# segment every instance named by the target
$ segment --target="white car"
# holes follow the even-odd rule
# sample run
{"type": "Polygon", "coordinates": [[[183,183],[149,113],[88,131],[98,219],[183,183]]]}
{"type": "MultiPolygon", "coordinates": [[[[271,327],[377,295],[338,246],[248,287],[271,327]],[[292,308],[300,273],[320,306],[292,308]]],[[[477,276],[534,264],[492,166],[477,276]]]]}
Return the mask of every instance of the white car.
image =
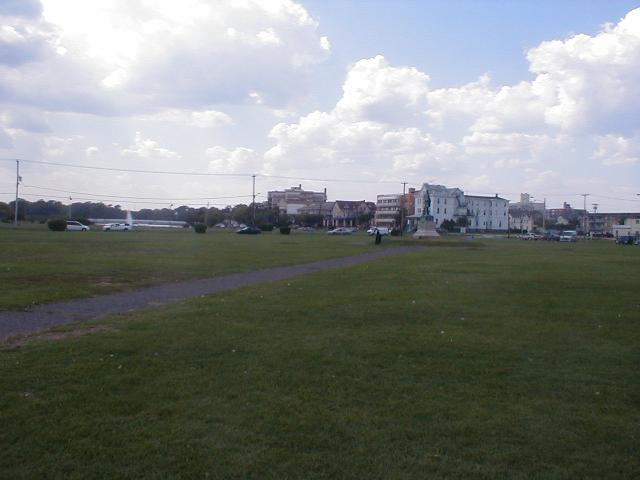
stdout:
{"type": "Polygon", "coordinates": [[[383,236],[391,234],[389,228],[385,227],[371,227],[371,228],[367,230],[367,234],[371,236],[376,234],[377,233],[381,233],[379,234],[383,236]]]}
{"type": "Polygon", "coordinates": [[[77,221],[67,221],[66,224],[66,230],[69,231],[89,231],[90,227],[81,223],[77,221]]]}
{"type": "Polygon", "coordinates": [[[350,228],[340,227],[333,230],[328,231],[327,234],[332,235],[348,235],[353,233],[350,228]]]}
{"type": "Polygon", "coordinates": [[[112,223],[110,224],[105,224],[103,227],[103,231],[122,231],[126,232],[130,230],[132,226],[126,223],[112,223]]]}

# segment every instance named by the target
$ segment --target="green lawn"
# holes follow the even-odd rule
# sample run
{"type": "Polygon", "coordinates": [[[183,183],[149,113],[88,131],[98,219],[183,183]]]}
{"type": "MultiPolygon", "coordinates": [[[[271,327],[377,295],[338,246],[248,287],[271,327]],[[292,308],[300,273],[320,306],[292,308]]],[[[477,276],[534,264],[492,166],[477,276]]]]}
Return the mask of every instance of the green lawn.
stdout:
{"type": "MultiPolygon", "coordinates": [[[[35,304],[87,296],[130,288],[198,277],[204,277],[281,265],[302,263],[322,259],[355,254],[375,248],[372,239],[361,233],[355,236],[329,237],[322,233],[307,234],[296,232],[288,236],[270,232],[255,236],[242,235],[221,231],[210,231],[204,235],[198,235],[189,230],[116,232],[53,232],[40,225],[39,228],[21,228],[16,231],[8,228],[0,228],[0,310],[22,308],[35,304]]],[[[397,240],[388,238],[385,245],[397,240]]]]}
{"type": "Polygon", "coordinates": [[[6,346],[0,352],[0,478],[121,478],[390,479],[459,478],[572,479],[635,478],[640,470],[640,249],[603,242],[568,244],[501,241],[442,243],[420,252],[209,297],[59,330],[76,331],[100,324],[106,331],[54,341],[37,341],[19,348],[6,346]]]}

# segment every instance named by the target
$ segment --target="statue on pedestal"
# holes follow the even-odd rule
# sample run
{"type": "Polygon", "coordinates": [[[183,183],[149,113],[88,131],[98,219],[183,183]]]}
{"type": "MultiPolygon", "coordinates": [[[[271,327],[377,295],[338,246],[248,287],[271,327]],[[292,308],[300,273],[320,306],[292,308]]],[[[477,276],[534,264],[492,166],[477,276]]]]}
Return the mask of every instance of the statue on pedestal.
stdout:
{"type": "Polygon", "coordinates": [[[431,238],[440,236],[436,230],[433,217],[430,213],[431,209],[431,200],[428,188],[423,187],[424,192],[423,195],[423,207],[422,214],[418,222],[418,230],[413,234],[414,238],[431,238]]]}

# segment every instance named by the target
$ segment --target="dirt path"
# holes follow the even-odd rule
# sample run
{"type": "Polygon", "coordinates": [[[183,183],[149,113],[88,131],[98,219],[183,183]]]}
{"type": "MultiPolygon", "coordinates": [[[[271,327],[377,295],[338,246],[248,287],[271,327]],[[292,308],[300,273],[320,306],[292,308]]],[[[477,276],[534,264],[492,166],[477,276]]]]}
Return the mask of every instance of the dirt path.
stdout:
{"type": "Polygon", "coordinates": [[[422,247],[406,246],[386,249],[347,257],[324,260],[298,265],[270,268],[209,278],[191,280],[79,299],[36,306],[27,311],[10,311],[0,312],[0,341],[15,335],[39,331],[63,324],[87,320],[106,315],[119,314],[152,306],[160,305],[176,301],[248,286],[280,280],[328,269],[361,264],[376,259],[416,251],[422,247]]]}

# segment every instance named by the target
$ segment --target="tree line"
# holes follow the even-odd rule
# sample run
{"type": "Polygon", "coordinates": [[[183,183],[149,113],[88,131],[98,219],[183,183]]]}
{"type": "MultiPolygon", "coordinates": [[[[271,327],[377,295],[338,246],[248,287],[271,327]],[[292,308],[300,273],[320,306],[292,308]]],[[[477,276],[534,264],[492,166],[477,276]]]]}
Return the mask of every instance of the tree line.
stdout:
{"type": "MultiPolygon", "coordinates": [[[[58,201],[46,200],[31,201],[20,199],[18,207],[18,220],[36,223],[43,223],[52,219],[70,219],[82,221],[93,218],[110,219],[126,219],[126,210],[119,205],[105,204],[101,202],[76,202],[69,205],[58,201]]],[[[132,215],[135,220],[146,220],[183,221],[191,224],[206,223],[208,227],[224,222],[233,221],[249,225],[253,223],[253,211],[252,204],[239,204],[233,206],[229,205],[223,208],[209,207],[198,207],[181,206],[174,208],[146,208],[138,210],[131,210],[132,215]]],[[[293,219],[284,214],[279,213],[278,208],[270,208],[264,203],[255,203],[255,225],[265,227],[289,224],[293,219]]],[[[14,222],[15,202],[4,203],[0,201],[0,221],[7,222],[14,222]]],[[[307,226],[321,226],[323,219],[321,215],[308,214],[297,216],[296,223],[307,226]]]]}

